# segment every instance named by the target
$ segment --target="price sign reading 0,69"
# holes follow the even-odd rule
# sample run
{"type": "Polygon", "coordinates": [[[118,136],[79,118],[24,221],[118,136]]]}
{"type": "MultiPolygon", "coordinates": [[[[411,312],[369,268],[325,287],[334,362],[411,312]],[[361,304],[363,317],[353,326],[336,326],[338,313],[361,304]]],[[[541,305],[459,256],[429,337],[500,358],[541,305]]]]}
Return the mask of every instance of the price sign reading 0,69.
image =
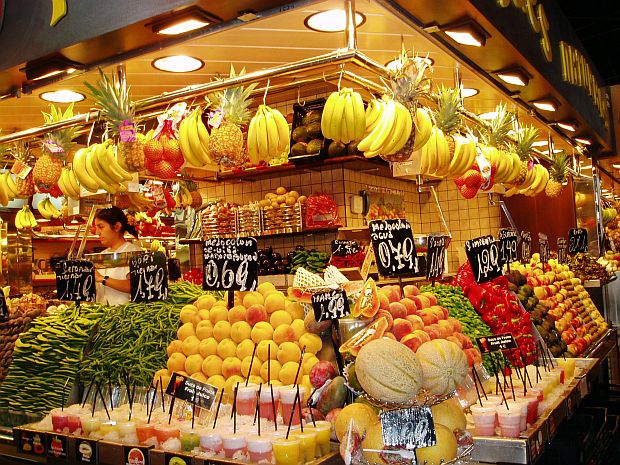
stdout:
{"type": "Polygon", "coordinates": [[[203,265],[204,269],[203,290],[223,290],[252,291],[257,288],[258,280],[258,255],[256,238],[216,238],[205,241],[203,251],[203,265]]]}
{"type": "Polygon", "coordinates": [[[418,261],[411,226],[409,222],[403,219],[389,219],[387,220],[374,220],[369,223],[369,229],[371,240],[375,254],[379,274],[383,276],[400,276],[410,274],[418,273],[418,261]]]}
{"type": "Polygon", "coordinates": [[[466,253],[473,271],[475,279],[477,283],[487,282],[502,275],[502,268],[499,263],[499,248],[493,236],[489,235],[466,241],[465,246],[466,253]]]}

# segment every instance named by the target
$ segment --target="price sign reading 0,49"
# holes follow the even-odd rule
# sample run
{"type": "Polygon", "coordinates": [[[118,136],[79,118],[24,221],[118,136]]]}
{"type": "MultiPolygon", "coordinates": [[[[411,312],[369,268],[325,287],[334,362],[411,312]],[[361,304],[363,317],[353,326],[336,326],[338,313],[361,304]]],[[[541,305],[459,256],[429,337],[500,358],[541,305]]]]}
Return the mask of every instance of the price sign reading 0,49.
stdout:
{"type": "Polygon", "coordinates": [[[208,290],[223,290],[252,291],[256,289],[258,282],[258,261],[257,242],[255,238],[216,238],[205,241],[203,252],[203,264],[204,268],[203,289],[208,290]]]}
{"type": "Polygon", "coordinates": [[[369,223],[369,231],[374,250],[379,273],[383,276],[395,276],[418,273],[417,256],[411,226],[409,222],[403,219],[390,219],[388,220],[374,220],[369,223]]]}

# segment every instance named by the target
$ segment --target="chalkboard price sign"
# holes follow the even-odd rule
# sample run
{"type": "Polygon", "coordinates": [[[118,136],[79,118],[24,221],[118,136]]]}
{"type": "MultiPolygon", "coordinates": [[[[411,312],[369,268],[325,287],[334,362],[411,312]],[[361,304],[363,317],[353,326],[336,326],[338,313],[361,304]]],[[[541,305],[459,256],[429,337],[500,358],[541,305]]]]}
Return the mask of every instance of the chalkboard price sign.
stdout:
{"type": "Polygon", "coordinates": [[[497,351],[513,349],[519,348],[512,333],[502,333],[504,334],[493,335],[477,338],[476,341],[481,352],[481,353],[486,354],[497,351]]]}
{"type": "Polygon", "coordinates": [[[162,301],[167,299],[168,291],[168,282],[167,259],[165,255],[161,252],[154,252],[132,257],[130,260],[130,277],[131,301],[136,302],[143,302],[162,301]]]}
{"type": "Polygon", "coordinates": [[[96,299],[96,292],[94,266],[92,262],[84,260],[66,260],[58,263],[55,268],[56,278],[56,284],[58,299],[62,300],[78,302],[94,302],[96,299]]]}
{"type": "Polygon", "coordinates": [[[445,270],[445,264],[446,248],[448,241],[448,236],[440,236],[432,235],[427,237],[426,275],[426,280],[434,280],[441,279],[445,270]]]}
{"type": "Polygon", "coordinates": [[[355,241],[351,240],[333,240],[331,244],[332,251],[332,255],[339,256],[343,256],[352,255],[356,253],[360,250],[359,244],[355,241]]]}
{"type": "Polygon", "coordinates": [[[411,226],[409,222],[403,219],[390,219],[388,220],[374,220],[369,223],[369,230],[379,273],[383,276],[400,276],[410,274],[414,274],[418,272],[418,263],[414,241],[411,226]]]}
{"type": "Polygon", "coordinates": [[[187,402],[192,403],[201,408],[210,409],[214,402],[218,391],[218,387],[192,379],[177,373],[173,373],[166,388],[166,394],[187,402]]]}
{"type": "Polygon", "coordinates": [[[499,247],[493,236],[489,235],[466,241],[465,246],[466,253],[473,271],[475,279],[477,283],[487,282],[502,275],[502,268],[499,263],[499,247]]]}
{"type": "Polygon", "coordinates": [[[572,228],[569,230],[568,247],[568,254],[573,255],[579,253],[584,253],[588,251],[588,241],[587,230],[583,228],[572,228]]]}
{"type": "Polygon", "coordinates": [[[550,256],[550,246],[547,235],[543,233],[539,233],[539,241],[540,259],[541,263],[546,264],[548,263],[550,256]]]}
{"type": "Polygon", "coordinates": [[[568,243],[566,238],[560,237],[562,238],[558,238],[557,242],[558,254],[558,263],[563,264],[567,263],[567,257],[568,243]]]}
{"type": "Polygon", "coordinates": [[[255,238],[246,237],[244,238],[216,238],[205,241],[203,251],[203,264],[204,268],[203,289],[208,290],[223,290],[252,291],[257,288],[258,280],[258,255],[257,242],[255,238]]]}
{"type": "Polygon", "coordinates": [[[531,246],[532,240],[530,231],[521,231],[521,261],[525,263],[526,262],[530,261],[531,257],[531,246]]]}
{"type": "Polygon", "coordinates": [[[404,448],[408,450],[432,446],[436,444],[436,434],[431,409],[427,406],[426,407],[398,409],[385,411],[380,414],[383,438],[385,446],[400,448],[404,448]]]}
{"type": "Polygon", "coordinates": [[[347,297],[345,291],[341,289],[330,289],[323,292],[317,292],[312,295],[312,304],[316,321],[318,322],[343,318],[349,315],[350,311],[347,297]]]}
{"type": "Polygon", "coordinates": [[[2,289],[0,289],[0,322],[2,322],[8,320],[9,316],[8,305],[7,307],[6,297],[2,289]]]}
{"type": "Polygon", "coordinates": [[[511,228],[504,228],[499,230],[499,247],[500,255],[499,262],[501,266],[512,263],[518,260],[517,250],[518,238],[517,231],[511,228]]]}

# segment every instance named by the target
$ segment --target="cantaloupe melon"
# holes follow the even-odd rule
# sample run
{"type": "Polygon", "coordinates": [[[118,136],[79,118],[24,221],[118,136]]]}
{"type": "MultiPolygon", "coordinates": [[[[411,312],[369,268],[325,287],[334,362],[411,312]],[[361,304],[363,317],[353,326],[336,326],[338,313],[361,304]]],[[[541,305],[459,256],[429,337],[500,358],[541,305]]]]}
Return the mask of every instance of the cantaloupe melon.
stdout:
{"type": "Polygon", "coordinates": [[[361,348],[356,359],[355,369],[358,381],[364,390],[373,397],[382,401],[403,403],[409,401],[417,395],[422,381],[422,369],[415,353],[404,345],[392,339],[384,338],[370,341],[361,348]]]}
{"type": "Polygon", "coordinates": [[[421,365],[424,379],[422,386],[431,393],[437,395],[445,395],[454,391],[456,387],[463,383],[467,375],[468,369],[468,364],[466,356],[461,348],[453,342],[443,339],[435,339],[424,343],[416,350],[416,355],[421,365]]]}

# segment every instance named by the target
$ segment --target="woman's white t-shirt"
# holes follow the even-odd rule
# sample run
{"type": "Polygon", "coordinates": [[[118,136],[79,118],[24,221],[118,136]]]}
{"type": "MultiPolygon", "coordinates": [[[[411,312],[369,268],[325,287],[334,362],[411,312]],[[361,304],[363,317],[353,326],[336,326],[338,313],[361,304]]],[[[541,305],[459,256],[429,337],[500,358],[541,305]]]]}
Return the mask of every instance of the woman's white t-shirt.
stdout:
{"type": "MultiPolygon", "coordinates": [[[[97,285],[97,302],[105,303],[109,305],[120,305],[128,302],[130,298],[130,294],[122,292],[107,286],[103,286],[100,282],[97,285]]],[[[127,279],[130,271],[129,266],[120,267],[101,269],[97,270],[104,276],[107,276],[112,279],[117,279],[122,280],[127,279]]],[[[130,242],[126,242],[113,251],[108,248],[101,253],[106,253],[117,252],[115,253],[138,251],[142,250],[142,248],[130,242]]]]}

